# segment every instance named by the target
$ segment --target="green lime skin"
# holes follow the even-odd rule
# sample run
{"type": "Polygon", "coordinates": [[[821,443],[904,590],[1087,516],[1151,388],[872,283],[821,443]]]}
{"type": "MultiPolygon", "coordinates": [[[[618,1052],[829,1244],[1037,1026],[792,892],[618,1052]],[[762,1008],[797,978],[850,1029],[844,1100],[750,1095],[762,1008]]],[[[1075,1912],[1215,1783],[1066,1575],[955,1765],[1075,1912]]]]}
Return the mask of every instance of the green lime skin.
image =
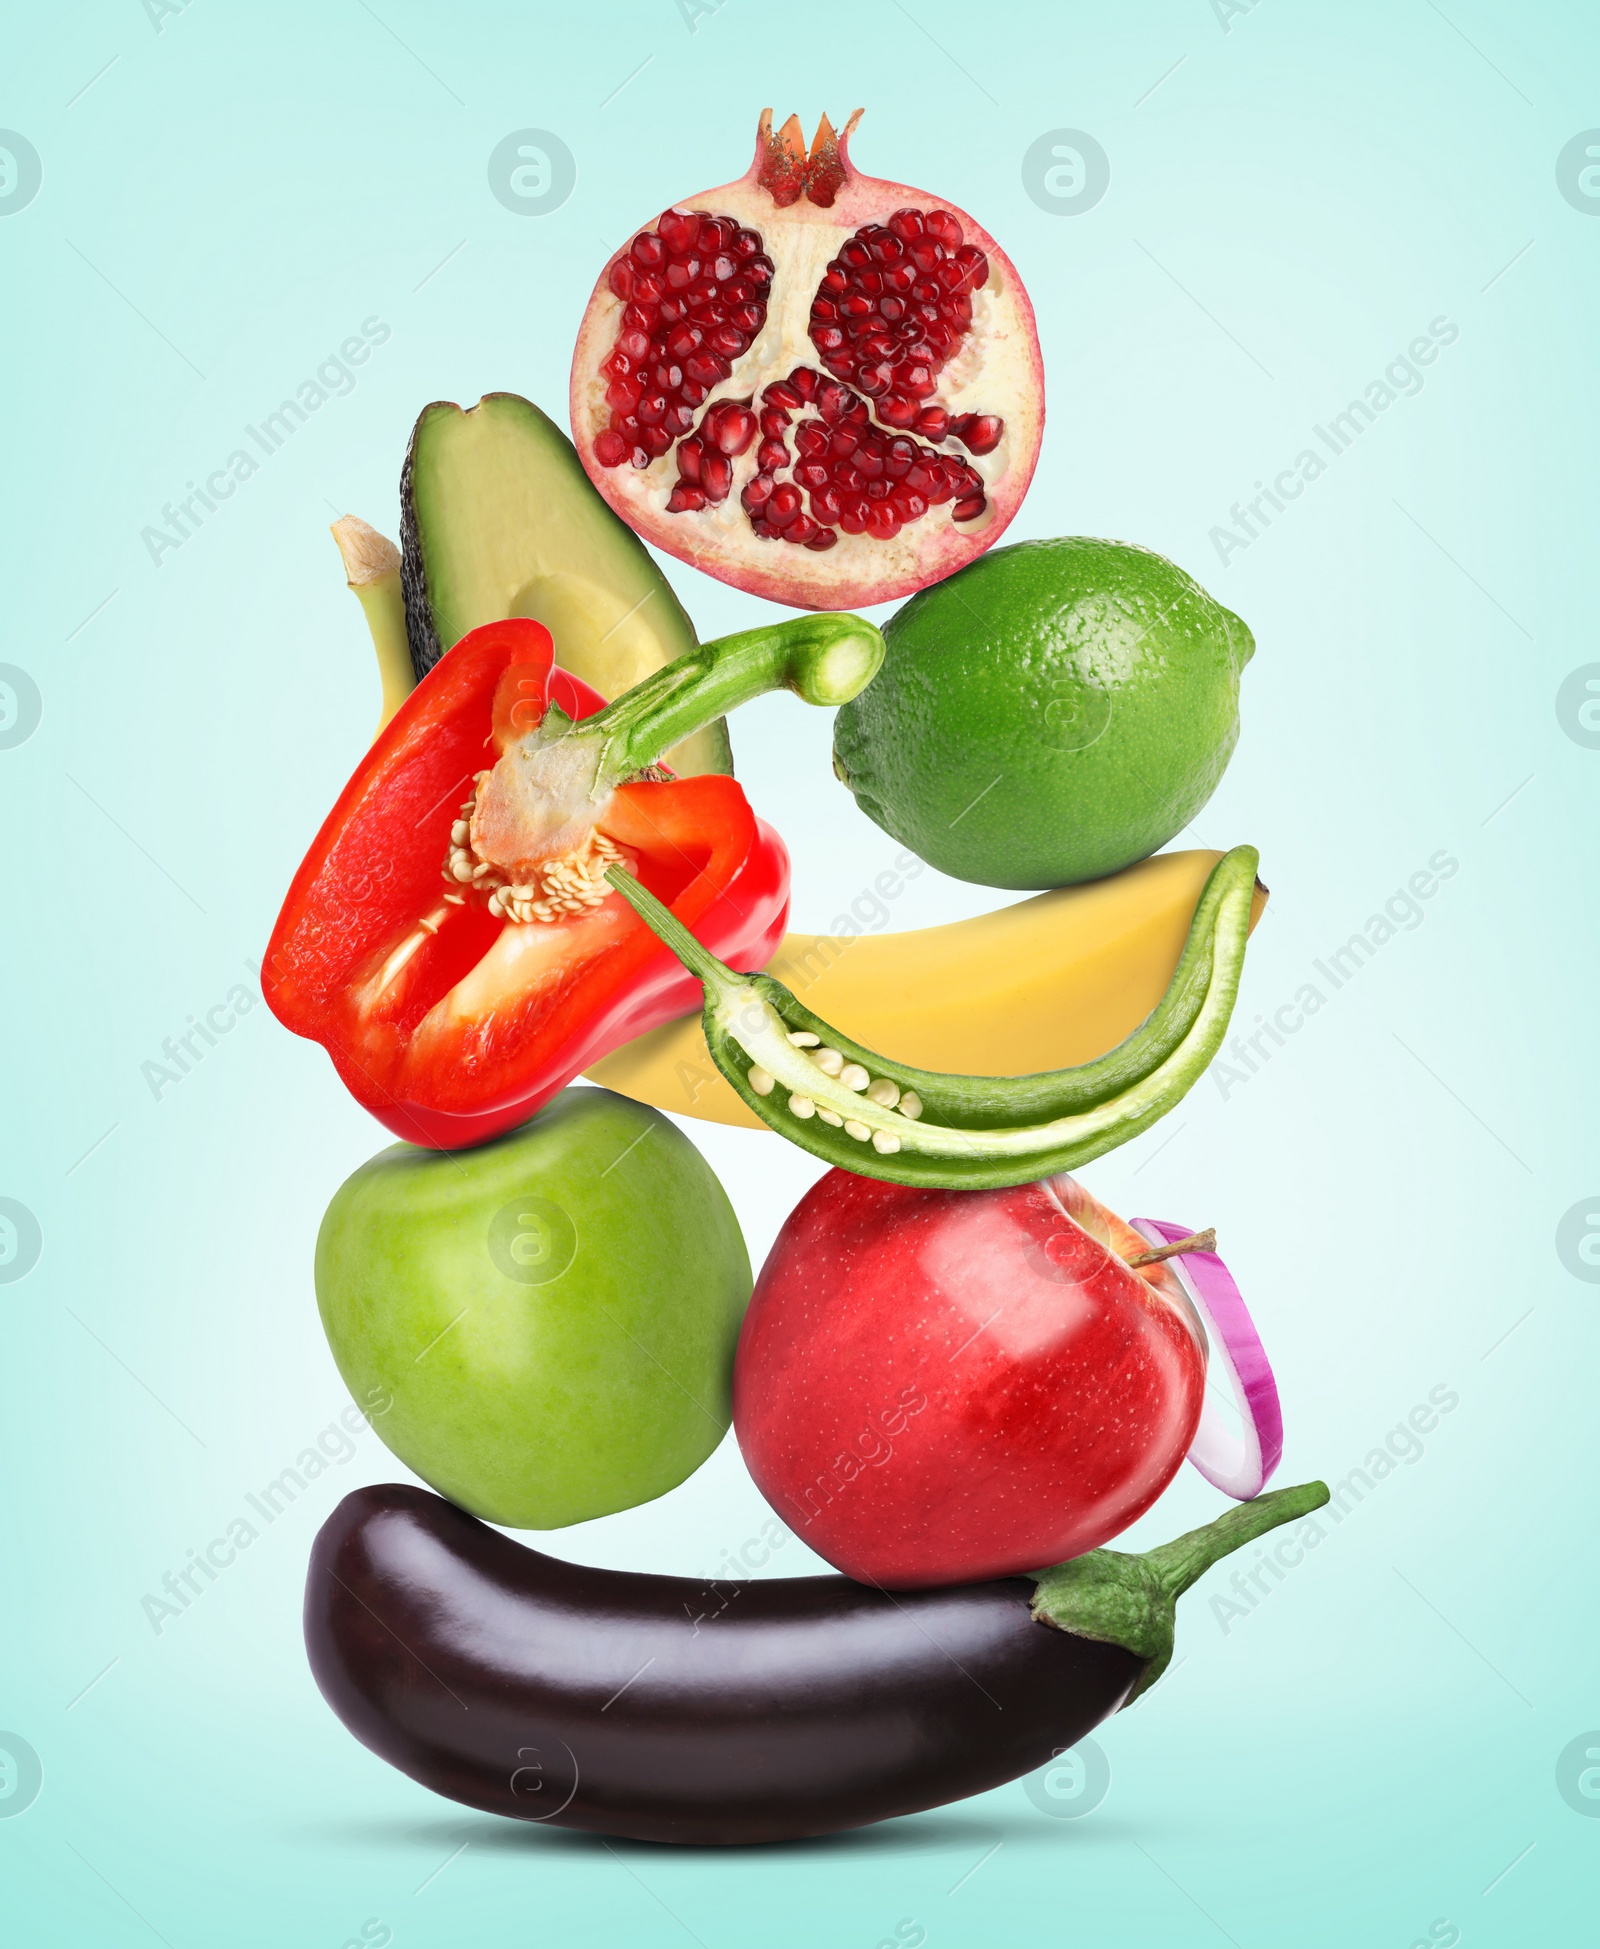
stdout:
{"type": "Polygon", "coordinates": [[[730,1422],[732,1358],[753,1281],[741,1228],[720,1182],[692,1143],[660,1111],[597,1088],[569,1088],[523,1127],[477,1149],[451,1154],[396,1143],[357,1170],[333,1197],[316,1242],[315,1279],[322,1320],[339,1372],[358,1401],[376,1401],[372,1426],[397,1457],[432,1487],[478,1517],[510,1527],[551,1529],[628,1508],[662,1495],[688,1477],[716,1448],[730,1422]]]}
{"type": "Polygon", "coordinates": [[[1050,888],[1102,877],[1151,854],[1189,824],[1217,786],[1238,738],[1238,680],[1255,647],[1249,628],[1174,563],[1136,544],[1066,536],[997,548],[911,598],[883,628],[888,653],[878,676],[836,718],[834,764],[864,813],[932,866],[956,878],[1005,889],[1050,888]]]}

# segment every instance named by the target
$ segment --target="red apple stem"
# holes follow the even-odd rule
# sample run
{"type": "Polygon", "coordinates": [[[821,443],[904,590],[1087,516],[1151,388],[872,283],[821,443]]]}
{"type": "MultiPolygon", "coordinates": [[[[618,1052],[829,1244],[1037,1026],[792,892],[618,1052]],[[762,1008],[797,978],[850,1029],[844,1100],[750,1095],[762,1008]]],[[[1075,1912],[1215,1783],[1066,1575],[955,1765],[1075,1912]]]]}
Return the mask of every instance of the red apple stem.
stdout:
{"type": "Polygon", "coordinates": [[[1131,1268],[1138,1268],[1161,1262],[1178,1255],[1201,1251],[1214,1252],[1216,1247],[1216,1234],[1214,1228],[1208,1228],[1200,1232],[1178,1240],[1137,1254],[1127,1259],[1126,1264],[1131,1268]]]}

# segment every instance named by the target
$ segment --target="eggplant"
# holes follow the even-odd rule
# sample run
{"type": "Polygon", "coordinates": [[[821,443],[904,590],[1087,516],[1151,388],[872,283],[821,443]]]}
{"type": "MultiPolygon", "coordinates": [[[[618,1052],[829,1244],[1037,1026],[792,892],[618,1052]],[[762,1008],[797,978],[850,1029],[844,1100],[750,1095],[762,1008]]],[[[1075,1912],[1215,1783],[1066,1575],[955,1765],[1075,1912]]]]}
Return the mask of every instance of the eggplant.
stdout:
{"type": "Polygon", "coordinates": [[[377,1484],[346,1496],[316,1536],[305,1596],[305,1638],[312,1671],[324,1698],[355,1737],[402,1772],[442,1795],[494,1814],[642,1840],[700,1844],[762,1843],[821,1835],[931,1808],[991,1788],[1044,1764],[1150,1686],[1170,1661],[1175,1597],[1225,1553],[1327,1502],[1324,1485],[1273,1491],[1142,1557],[1101,1550],[1036,1575],[949,1588],[881,1591],[836,1575],[714,1582],[571,1565],[522,1546],[421,1487],[377,1484]]]}

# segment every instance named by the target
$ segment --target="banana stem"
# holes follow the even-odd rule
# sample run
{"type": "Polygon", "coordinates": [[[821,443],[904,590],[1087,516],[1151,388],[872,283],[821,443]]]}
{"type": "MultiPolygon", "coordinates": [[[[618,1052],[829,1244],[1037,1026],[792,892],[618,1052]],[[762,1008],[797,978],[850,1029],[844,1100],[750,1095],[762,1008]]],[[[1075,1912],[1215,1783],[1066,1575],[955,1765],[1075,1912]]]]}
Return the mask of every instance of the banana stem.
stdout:
{"type": "Polygon", "coordinates": [[[348,585],[362,606],[376,653],[382,687],[381,709],[376,731],[382,732],[416,684],[407,634],[401,580],[401,554],[394,544],[360,518],[347,514],[330,528],[343,560],[348,585]]]}

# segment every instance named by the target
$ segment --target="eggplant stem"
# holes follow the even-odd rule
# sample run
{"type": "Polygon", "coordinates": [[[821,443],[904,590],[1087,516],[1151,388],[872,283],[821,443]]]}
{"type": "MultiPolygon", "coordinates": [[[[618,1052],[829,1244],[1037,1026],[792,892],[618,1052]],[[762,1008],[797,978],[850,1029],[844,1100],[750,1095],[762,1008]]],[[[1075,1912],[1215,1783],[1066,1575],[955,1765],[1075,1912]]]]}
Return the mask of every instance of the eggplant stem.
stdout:
{"type": "Polygon", "coordinates": [[[1038,1622],[1080,1637],[1120,1645],[1146,1664],[1123,1704],[1130,1704],[1158,1681],[1173,1657],[1176,1600],[1213,1566],[1233,1552],[1282,1525],[1305,1518],[1330,1500],[1326,1484],[1316,1481],[1263,1494],[1228,1510],[1205,1526],[1139,1555],[1100,1549],[1031,1575],[1037,1585],[1031,1611],[1038,1622]]]}

